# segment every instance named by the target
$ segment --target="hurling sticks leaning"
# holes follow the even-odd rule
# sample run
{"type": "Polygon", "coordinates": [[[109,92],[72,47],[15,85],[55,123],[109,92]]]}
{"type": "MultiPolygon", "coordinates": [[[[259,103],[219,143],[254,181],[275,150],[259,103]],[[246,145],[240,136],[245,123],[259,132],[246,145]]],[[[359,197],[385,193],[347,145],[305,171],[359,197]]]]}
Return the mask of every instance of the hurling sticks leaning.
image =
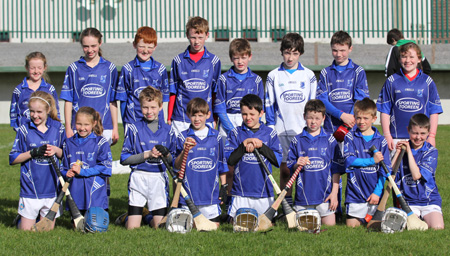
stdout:
{"type": "MultiPolygon", "coordinates": [[[[371,219],[367,224],[367,228],[379,231],[381,230],[381,223],[389,196],[392,189],[391,183],[387,182],[388,183],[386,187],[382,198],[380,201],[376,211],[371,219]]],[[[391,176],[395,177],[398,170],[401,162],[406,151],[406,147],[403,146],[393,166],[391,176]]]]}
{"type": "MultiPolygon", "coordinates": [[[[74,230],[83,232],[84,230],[85,219],[84,218],[72,197],[69,189],[67,189],[66,193],[66,197],[67,203],[69,207],[73,221],[74,225],[74,230]]],[[[61,184],[61,186],[65,186],[65,182],[61,172],[59,166],[56,161],[54,156],[51,156],[50,159],[53,166],[57,174],[59,180],[61,184]]]]}
{"type": "MultiPolygon", "coordinates": [[[[387,178],[392,186],[395,193],[397,197],[402,209],[407,213],[407,229],[410,230],[426,230],[428,229],[428,225],[423,221],[419,219],[417,215],[411,210],[408,204],[402,195],[395,182],[393,178],[389,175],[387,178]]],[[[389,172],[383,160],[379,162],[386,173],[390,173],[389,172]]],[[[378,151],[374,145],[370,149],[371,152],[376,152],[378,151]]]]}
{"type": "Polygon", "coordinates": [[[159,225],[159,227],[164,227],[167,220],[168,213],[173,209],[178,207],[179,202],[179,198],[181,193],[182,184],[182,180],[184,176],[185,168],[185,164],[183,164],[184,163],[186,163],[188,155],[190,149],[196,145],[192,144],[188,149],[187,147],[185,151],[184,149],[183,157],[183,161],[182,164],[181,169],[178,173],[178,178],[176,183],[175,192],[174,190],[172,201],[166,216],[164,216],[159,225]]]}
{"type": "MultiPolygon", "coordinates": [[[[284,197],[281,203],[286,219],[289,228],[295,228],[297,225],[296,217],[296,213],[289,204],[286,200],[284,197]]],[[[259,150],[255,148],[254,150],[254,154],[255,154],[259,162],[262,166],[270,180],[274,188],[275,192],[279,195],[281,194],[281,190],[270,172],[267,166],[264,162],[260,153],[259,154],[259,150]]]]}
{"type": "MultiPolygon", "coordinates": [[[[198,208],[193,202],[185,190],[184,187],[181,187],[181,194],[185,201],[189,209],[193,216],[196,229],[199,231],[212,231],[217,229],[217,225],[213,222],[208,219],[200,212],[198,208]]],[[[161,155],[160,159],[161,158],[170,174],[174,180],[178,180],[176,173],[175,173],[165,157],[161,155]]],[[[161,152],[158,147],[157,149],[162,155],[166,155],[170,152],[161,152]]]]}
{"type": "Polygon", "coordinates": [[[58,211],[60,207],[65,194],[73,178],[74,177],[70,177],[67,181],[62,188],[62,189],[52,206],[50,210],[45,217],[40,219],[40,221],[33,226],[31,230],[36,232],[45,231],[49,231],[52,229],[53,225],[57,212],[58,211]]]}
{"type": "Polygon", "coordinates": [[[264,214],[259,216],[258,219],[258,231],[264,231],[268,229],[272,226],[272,220],[283,199],[285,198],[287,192],[291,187],[300,172],[302,168],[299,166],[295,171],[286,185],[286,186],[273,204],[268,208],[264,214]]]}

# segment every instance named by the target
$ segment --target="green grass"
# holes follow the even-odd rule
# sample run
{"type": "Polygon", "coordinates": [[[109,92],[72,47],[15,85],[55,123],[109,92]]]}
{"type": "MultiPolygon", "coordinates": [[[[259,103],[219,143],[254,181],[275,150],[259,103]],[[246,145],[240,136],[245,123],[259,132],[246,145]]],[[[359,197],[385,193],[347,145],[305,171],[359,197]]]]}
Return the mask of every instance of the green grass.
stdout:
{"type": "MultiPolygon", "coordinates": [[[[155,254],[164,255],[179,253],[186,255],[236,255],[240,254],[259,255],[304,255],[315,254],[338,255],[348,254],[353,255],[395,254],[400,255],[444,255],[450,251],[450,233],[449,228],[439,231],[429,230],[425,232],[415,231],[406,231],[396,234],[368,233],[365,228],[347,228],[342,224],[332,227],[324,227],[328,231],[315,235],[289,230],[283,222],[267,233],[233,233],[231,225],[223,224],[218,231],[206,233],[194,231],[185,235],[170,233],[164,230],[155,230],[145,227],[132,231],[110,224],[108,232],[101,234],[80,234],[71,230],[69,213],[65,212],[63,216],[57,220],[57,226],[54,231],[43,233],[24,232],[9,226],[16,215],[19,196],[19,166],[8,166],[8,156],[15,134],[8,125],[0,125],[0,151],[5,157],[0,160],[1,171],[0,186],[0,254],[4,255],[17,254],[46,254],[57,255],[82,254],[137,255],[142,254],[151,255],[155,254]]],[[[436,179],[443,202],[444,221],[450,219],[450,176],[447,171],[450,167],[450,126],[440,126],[438,132],[437,147],[439,151],[439,162],[436,179]]],[[[128,175],[114,175],[111,179],[112,194],[110,204],[111,221],[127,209],[127,185],[128,175]]],[[[119,159],[121,141],[118,145],[112,147],[114,159],[119,159]]],[[[275,175],[278,179],[278,171],[274,170],[275,175]]]]}

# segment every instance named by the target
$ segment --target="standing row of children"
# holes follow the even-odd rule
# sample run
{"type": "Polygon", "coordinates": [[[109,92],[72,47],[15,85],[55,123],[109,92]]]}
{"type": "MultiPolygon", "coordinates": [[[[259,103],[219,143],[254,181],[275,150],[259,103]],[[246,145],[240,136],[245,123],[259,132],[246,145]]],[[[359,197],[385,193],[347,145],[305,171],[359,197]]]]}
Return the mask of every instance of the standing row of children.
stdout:
{"type": "Polygon", "coordinates": [[[410,43],[400,47],[402,70],[388,78],[377,102],[385,138],[372,125],[376,118],[377,106],[370,98],[364,70],[349,59],[352,48],[351,37],[344,31],[335,32],[331,41],[333,64],[322,70],[318,84],[313,72],[298,62],[304,51],[303,39],[297,32],[284,35],[280,50],[284,63],[268,74],[265,89],[261,78],[247,67],[252,56],[249,43],[244,39],[236,39],[230,45],[230,58],[234,66],[222,75],[220,60],[203,46],[209,35],[208,21],[200,17],[193,17],[186,24],[186,33],[190,46],[173,60],[169,80],[164,66],[153,59],[152,54],[157,45],[156,32],[150,27],[139,27],[133,43],[137,57],[123,66],[120,78],[114,64],[104,59],[101,52],[101,33],[92,27],[84,30],[80,37],[84,56],[69,66],[60,96],[64,101],[65,128],[59,121],[55,88],[43,78],[47,66],[43,55],[30,55],[25,62],[29,75],[14,91],[11,107],[11,124],[18,133],[9,159],[11,164],[21,164],[21,190],[19,206],[20,228],[29,230],[39,216],[45,216],[56,196],[58,185],[56,174],[47,158],[55,156],[62,159],[63,175],[75,178],[70,188],[73,198],[82,212],[96,205],[108,210],[107,178],[111,175],[112,154],[109,147],[118,141],[118,100],[126,133],[120,161],[131,166],[132,171],[128,185],[129,205],[127,216],[121,219],[129,229],[140,226],[143,215],[152,215],[151,226],[156,227],[166,213],[169,199],[168,178],[161,157],[168,157],[176,169],[180,168],[184,151],[189,152],[183,185],[204,216],[218,223],[222,204],[226,200],[228,190],[232,197],[227,210],[232,219],[238,209],[244,207],[255,208],[261,215],[274,201],[273,187],[260,164],[280,167],[281,188],[285,186],[292,172],[299,166],[304,168],[296,182],[295,209],[317,208],[326,225],[335,225],[334,213],[340,206],[339,179],[344,172],[348,174],[346,196],[347,226],[358,226],[367,213],[374,211],[381,195],[386,175],[377,163],[383,160],[390,166],[389,150],[394,150],[394,140],[410,140],[410,145],[397,181],[417,214],[423,216],[431,227],[443,228],[441,202],[434,179],[437,157],[434,138],[437,127],[437,116],[442,110],[434,81],[420,70],[421,50],[416,44],[410,43]],[[352,130],[338,143],[332,134],[344,124],[352,130]],[[252,152],[257,148],[264,157],[264,163],[259,163],[252,152]],[[156,149],[156,145],[166,146],[170,153],[164,156],[156,149]],[[168,121],[164,122],[163,101],[168,102],[168,121]],[[211,112],[216,113],[220,132],[214,129],[216,123],[211,112]],[[374,154],[368,151],[373,144],[380,150],[374,154]],[[266,113],[266,125],[259,119],[266,113]],[[410,117],[421,112],[426,117],[410,117]],[[413,174],[412,180],[403,178],[413,174]]]}

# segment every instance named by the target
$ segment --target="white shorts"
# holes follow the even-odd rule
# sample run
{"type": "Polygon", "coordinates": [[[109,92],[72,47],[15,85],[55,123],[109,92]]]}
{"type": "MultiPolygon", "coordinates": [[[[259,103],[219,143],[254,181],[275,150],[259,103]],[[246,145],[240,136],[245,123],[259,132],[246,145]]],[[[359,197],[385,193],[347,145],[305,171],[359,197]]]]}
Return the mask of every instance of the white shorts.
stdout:
{"type": "Polygon", "coordinates": [[[290,144],[292,140],[295,136],[293,135],[278,135],[283,152],[282,153],[282,163],[286,163],[288,155],[289,149],[290,144]]]}
{"type": "Polygon", "coordinates": [[[148,203],[148,210],[151,211],[160,209],[168,207],[168,190],[169,186],[168,179],[166,173],[156,173],[140,171],[135,171],[130,175],[129,188],[129,206],[143,207],[148,203]]]}
{"type": "MultiPolygon", "coordinates": [[[[212,204],[210,205],[197,205],[197,207],[201,213],[203,215],[208,219],[213,219],[221,215],[221,209],[219,204],[212,204]]],[[[182,208],[185,209],[189,210],[188,206],[186,205],[182,205],[182,208]]]]}
{"type": "MultiPolygon", "coordinates": [[[[173,120],[172,122],[172,126],[174,130],[176,136],[178,136],[182,132],[186,130],[190,127],[190,123],[188,123],[186,122],[173,120]]],[[[207,123],[209,122],[205,123],[214,129],[213,123],[207,123]]]]}
{"type": "Polygon", "coordinates": [[[295,211],[298,211],[308,209],[316,209],[319,213],[321,217],[325,217],[331,215],[335,213],[335,211],[331,211],[329,208],[329,202],[327,202],[317,205],[310,205],[304,206],[296,205],[293,207],[295,211]]]}
{"type": "MultiPolygon", "coordinates": [[[[242,123],[243,121],[242,116],[239,112],[238,114],[227,114],[228,117],[230,121],[233,126],[233,127],[237,127],[243,125],[242,123]]],[[[228,135],[222,125],[219,125],[219,130],[220,134],[224,140],[224,143],[226,140],[228,135]]]]}
{"type": "MultiPolygon", "coordinates": [[[[56,199],[56,197],[50,198],[38,199],[30,198],[26,198],[20,197],[19,201],[18,214],[25,218],[34,220],[35,219],[40,215],[40,216],[45,217],[50,210],[52,206],[56,199]]],[[[56,218],[60,216],[63,208],[61,204],[59,209],[56,214],[56,218]]]]}
{"type": "Polygon", "coordinates": [[[274,197],[263,198],[247,197],[236,196],[232,196],[229,209],[227,214],[233,218],[234,218],[236,214],[236,211],[241,208],[250,208],[255,209],[258,213],[258,215],[261,215],[265,213],[269,207],[273,204],[274,200],[274,197]]]}
{"type": "Polygon", "coordinates": [[[418,206],[414,206],[410,205],[411,210],[418,216],[422,218],[428,214],[432,212],[437,212],[441,214],[442,214],[442,211],[440,206],[436,205],[418,206]]]}
{"type": "Polygon", "coordinates": [[[112,134],[113,130],[111,129],[109,130],[105,129],[104,131],[103,129],[103,133],[102,135],[108,142],[110,146],[112,143],[112,134]]]}
{"type": "Polygon", "coordinates": [[[349,203],[347,204],[346,205],[346,212],[349,216],[357,218],[365,218],[367,214],[372,215],[374,214],[378,206],[379,205],[375,205],[367,203],[349,203]]]}

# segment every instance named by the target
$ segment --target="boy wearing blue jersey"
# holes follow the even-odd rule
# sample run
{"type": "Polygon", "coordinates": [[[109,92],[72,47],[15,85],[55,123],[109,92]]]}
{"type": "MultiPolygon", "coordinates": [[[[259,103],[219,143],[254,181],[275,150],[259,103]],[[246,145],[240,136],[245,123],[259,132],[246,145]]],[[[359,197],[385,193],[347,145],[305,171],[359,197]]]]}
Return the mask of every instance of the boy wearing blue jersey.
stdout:
{"type": "MultiPolygon", "coordinates": [[[[188,116],[186,106],[193,98],[198,97],[204,99],[207,103],[211,111],[212,109],[212,103],[216,93],[216,84],[221,72],[221,63],[218,57],[208,51],[204,45],[209,35],[209,28],[208,21],[198,16],[190,19],[186,25],[186,35],[190,44],[186,50],[175,57],[172,63],[171,67],[169,89],[170,93],[170,97],[168,109],[168,124],[173,126],[177,135],[190,127],[190,119],[188,116]]],[[[212,116],[208,116],[207,123],[214,128],[212,116]]]]}
{"type": "MultiPolygon", "coordinates": [[[[206,124],[207,120],[211,115],[208,104],[204,99],[198,98],[194,98],[187,104],[187,113],[191,122],[190,127],[178,135],[176,146],[176,157],[174,165],[175,169],[181,169],[184,151],[189,150],[183,183],[185,189],[192,200],[204,216],[219,225],[219,217],[221,213],[220,203],[226,200],[226,172],[228,172],[224,150],[224,146],[223,141],[218,131],[206,124]],[[188,144],[197,144],[193,147],[188,144]]],[[[188,209],[183,198],[180,198],[180,202],[183,207],[188,209]]]]}
{"type": "Polygon", "coordinates": [[[236,211],[240,208],[254,208],[259,214],[263,214],[270,207],[274,200],[273,185],[253,152],[257,148],[265,158],[264,164],[271,170],[271,164],[279,168],[282,157],[282,149],[276,132],[262,123],[260,119],[264,113],[262,101],[259,96],[252,94],[248,94],[241,99],[240,104],[241,113],[243,121],[241,126],[236,127],[230,132],[225,149],[228,160],[228,164],[235,167],[234,172],[231,192],[232,198],[228,213],[231,218],[235,217],[236,211]]]}
{"type": "MultiPolygon", "coordinates": [[[[128,186],[129,194],[128,220],[125,225],[127,229],[131,229],[140,227],[144,205],[148,204],[148,209],[154,218],[150,223],[152,227],[158,227],[160,221],[166,213],[169,199],[168,194],[169,183],[168,182],[168,177],[165,171],[167,167],[165,166],[160,158],[162,155],[155,147],[155,145],[162,145],[168,148],[170,152],[174,152],[175,136],[173,130],[169,125],[165,124],[164,119],[159,119],[159,114],[163,106],[163,94],[158,90],[150,86],[141,91],[139,96],[140,106],[143,115],[142,119],[134,123],[127,123],[126,132],[121,157],[121,164],[130,165],[132,172],[131,172],[128,186]]],[[[170,153],[169,156],[169,163],[173,159],[170,153]]]]}
{"type": "Polygon", "coordinates": [[[399,153],[402,146],[406,146],[407,152],[403,158],[401,167],[398,172],[396,180],[398,186],[413,212],[420,217],[423,218],[430,228],[437,229],[444,229],[444,223],[442,211],[442,199],[438,191],[435,178],[438,156],[438,150],[425,140],[429,137],[430,125],[430,120],[425,114],[415,114],[410,120],[408,127],[409,141],[400,141],[397,145],[397,150],[399,153]]]}
{"type": "Polygon", "coordinates": [[[370,98],[366,98],[356,102],[354,108],[355,118],[357,129],[347,134],[344,139],[344,145],[343,149],[347,176],[346,196],[345,199],[347,218],[346,222],[347,226],[354,227],[360,226],[364,221],[364,217],[368,214],[373,215],[375,211],[383,190],[386,174],[379,163],[383,159],[386,165],[390,169],[391,164],[387,142],[384,138],[373,125],[377,118],[376,114],[377,112],[376,105],[370,98]],[[368,150],[373,146],[380,151],[373,153],[368,150]]]}
{"type": "MultiPolygon", "coordinates": [[[[139,96],[141,91],[148,86],[151,86],[161,91],[163,96],[163,102],[169,102],[169,95],[168,78],[165,66],[153,59],[152,55],[156,48],[157,44],[157,35],[154,29],[146,26],[142,26],[137,30],[133,44],[133,46],[136,50],[136,58],[122,66],[122,68],[118,86],[118,97],[121,101],[121,108],[122,120],[124,124],[133,123],[142,120],[143,116],[140,106],[139,96]]],[[[162,110],[159,115],[158,120],[164,120],[164,113],[162,110]]]]}
{"type": "MultiPolygon", "coordinates": [[[[265,101],[266,123],[269,127],[273,127],[277,133],[283,150],[283,157],[280,169],[280,186],[284,188],[290,177],[290,171],[286,164],[287,155],[290,143],[293,138],[302,131],[305,126],[305,121],[303,118],[304,108],[307,101],[316,98],[317,81],[313,71],[305,67],[299,62],[299,58],[304,52],[304,42],[302,37],[297,33],[287,33],[282,40],[280,50],[283,57],[283,62],[280,67],[273,70],[268,74],[265,91],[265,101]]],[[[292,202],[291,191],[289,190],[287,200],[292,202]]]]}
{"type": "Polygon", "coordinates": [[[248,65],[251,60],[252,56],[250,43],[245,39],[239,38],[234,40],[230,43],[229,50],[230,61],[234,64],[229,70],[221,75],[218,81],[217,88],[217,95],[215,103],[214,113],[218,115],[220,121],[219,124],[219,130],[225,141],[232,129],[242,124],[242,120],[240,106],[240,100],[246,95],[251,94],[255,94],[263,100],[264,94],[264,86],[261,77],[251,71],[248,65]]]}
{"type": "Polygon", "coordinates": [[[287,166],[294,172],[299,166],[303,168],[298,177],[296,183],[296,192],[294,204],[295,211],[312,208],[318,210],[321,217],[322,224],[331,226],[336,224],[335,212],[338,205],[338,197],[340,174],[340,169],[337,160],[341,158],[341,154],[336,139],[331,135],[327,134],[321,126],[325,118],[326,107],[319,99],[314,99],[307,102],[305,109],[304,116],[307,127],[291,141],[288,156],[287,166]]]}
{"type": "Polygon", "coordinates": [[[369,92],[367,80],[365,72],[363,68],[353,62],[349,57],[352,50],[352,39],[348,33],[344,31],[339,31],[333,34],[330,44],[332,53],[334,60],[332,64],[321,71],[320,76],[317,93],[317,98],[321,100],[326,106],[326,115],[323,127],[326,133],[331,134],[341,125],[345,123],[347,126],[352,127],[355,125],[354,111],[353,109],[355,102],[369,96],[369,92]]]}

